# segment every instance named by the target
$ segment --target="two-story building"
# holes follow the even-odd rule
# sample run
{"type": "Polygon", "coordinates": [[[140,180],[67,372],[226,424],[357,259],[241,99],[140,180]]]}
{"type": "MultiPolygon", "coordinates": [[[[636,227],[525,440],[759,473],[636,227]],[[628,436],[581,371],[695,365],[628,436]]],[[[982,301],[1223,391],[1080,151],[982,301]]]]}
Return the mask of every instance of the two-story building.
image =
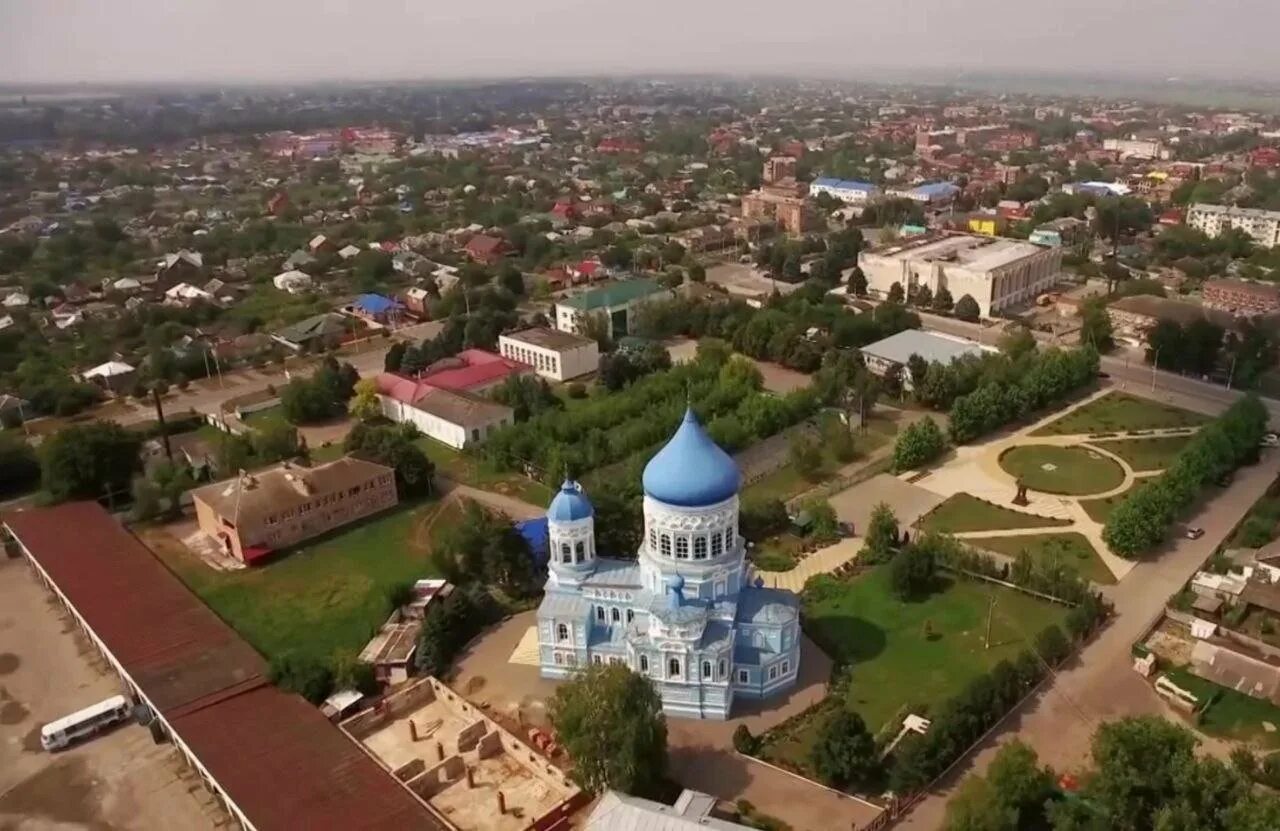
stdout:
{"type": "Polygon", "coordinates": [[[630,333],[632,312],[638,306],[655,298],[670,297],[671,293],[654,280],[646,279],[630,279],[602,285],[579,294],[564,298],[555,305],[555,329],[573,334],[582,334],[584,319],[594,315],[603,316],[609,337],[616,340],[630,333]]]}
{"type": "Polygon", "coordinates": [[[252,566],[277,550],[284,549],[394,506],[399,502],[393,468],[353,457],[346,457],[307,469],[287,462],[270,469],[241,475],[191,491],[199,530],[218,543],[224,553],[252,566]]]}
{"type": "Polygon", "coordinates": [[[499,353],[508,359],[532,366],[539,376],[556,381],[565,381],[596,372],[599,365],[599,348],[595,340],[567,332],[539,327],[499,335],[499,353]]]}

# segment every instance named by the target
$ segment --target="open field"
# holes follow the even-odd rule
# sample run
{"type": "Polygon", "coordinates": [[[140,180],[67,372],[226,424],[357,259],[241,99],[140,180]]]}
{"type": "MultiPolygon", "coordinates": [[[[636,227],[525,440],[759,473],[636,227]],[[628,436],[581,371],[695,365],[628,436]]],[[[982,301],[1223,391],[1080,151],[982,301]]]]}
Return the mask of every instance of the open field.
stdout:
{"type": "Polygon", "coordinates": [[[821,445],[822,461],[816,472],[808,477],[803,475],[789,462],[773,472],[744,487],[741,496],[743,501],[761,501],[775,499],[785,502],[839,475],[840,470],[847,465],[856,465],[874,450],[887,444],[897,432],[897,423],[888,419],[872,418],[867,421],[867,429],[855,434],[855,450],[857,455],[849,462],[842,462],[835,458],[826,445],[821,445]]]}
{"type": "Polygon", "coordinates": [[[1082,499],[1079,503],[1092,520],[1100,524],[1105,524],[1110,513],[1115,507],[1137,489],[1156,477],[1137,478],[1130,487],[1119,493],[1107,497],[1095,499],[1082,499]]]}
{"type": "Polygon", "coordinates": [[[1064,415],[1035,431],[1030,435],[1071,435],[1198,426],[1208,420],[1205,416],[1179,408],[1126,393],[1113,391],[1064,415]]]}
{"type": "Polygon", "coordinates": [[[515,497],[535,505],[548,505],[554,494],[553,488],[516,473],[492,471],[482,462],[430,438],[422,437],[416,443],[433,462],[439,475],[476,488],[515,497]]]}
{"type": "Polygon", "coordinates": [[[942,578],[940,590],[921,602],[898,601],[889,588],[889,569],[882,565],[849,581],[829,580],[827,588],[805,594],[806,631],[835,660],[850,664],[850,702],[874,733],[906,705],[916,713],[959,692],[965,684],[1003,659],[1013,659],[1045,626],[1062,620],[1067,610],[1011,589],[983,582],[942,578]],[[990,649],[984,648],[984,635],[991,598],[996,599],[990,649]],[[932,633],[925,635],[926,620],[932,633]]]}
{"type": "Polygon", "coordinates": [[[1032,445],[1014,446],[1000,456],[1000,465],[1008,473],[1020,479],[1029,489],[1051,494],[1078,495],[1101,493],[1114,489],[1124,482],[1125,472],[1117,463],[1101,454],[1082,447],[1066,447],[1054,445],[1032,445]]]}
{"type": "Polygon", "coordinates": [[[1033,515],[1002,507],[964,493],[957,493],[944,501],[920,519],[917,524],[922,530],[946,533],[958,533],[1046,527],[1058,527],[1071,524],[1068,520],[1033,515]]]}
{"type": "Polygon", "coordinates": [[[336,649],[360,649],[389,613],[387,592],[394,586],[438,574],[429,556],[431,535],[462,511],[457,499],[448,502],[407,504],[286,552],[265,566],[231,572],[215,571],[161,529],[143,533],[143,538],[194,592],[269,659],[289,651],[328,660],[336,649]]]}
{"type": "Polygon", "coordinates": [[[997,553],[1016,557],[1025,550],[1037,563],[1054,557],[1087,579],[1100,584],[1115,584],[1115,578],[1084,535],[1073,532],[1062,532],[981,538],[965,538],[966,543],[997,553]]]}
{"type": "Polygon", "coordinates": [[[1159,471],[1167,467],[1191,439],[1193,435],[1178,435],[1111,440],[1097,440],[1089,443],[1122,458],[1135,471],[1159,471]]]}

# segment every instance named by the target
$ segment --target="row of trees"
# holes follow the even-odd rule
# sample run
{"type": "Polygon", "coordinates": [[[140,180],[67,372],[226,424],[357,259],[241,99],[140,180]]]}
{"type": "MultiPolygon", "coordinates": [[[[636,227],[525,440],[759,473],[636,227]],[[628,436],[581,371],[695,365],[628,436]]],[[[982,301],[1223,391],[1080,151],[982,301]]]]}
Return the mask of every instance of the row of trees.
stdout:
{"type": "Polygon", "coordinates": [[[1111,512],[1103,529],[1103,538],[1114,552],[1124,557],[1135,557],[1158,546],[1179,512],[1188,506],[1207,483],[1216,480],[1257,456],[1259,445],[1267,428],[1268,416],[1265,408],[1256,396],[1250,395],[1239,400],[1219,417],[1204,427],[1193,437],[1159,478],[1135,490],[1111,512]]]}
{"type": "Polygon", "coordinates": [[[1017,741],[1001,747],[986,774],[968,777],[948,806],[945,831],[989,831],[1117,829],[1152,831],[1159,829],[1195,829],[1199,831],[1270,831],[1280,826],[1280,799],[1273,793],[1252,788],[1248,772],[1236,761],[1244,758],[1233,754],[1234,767],[1212,756],[1195,754],[1198,741],[1191,731],[1159,716],[1142,716],[1104,723],[1093,736],[1091,753],[1094,769],[1079,792],[1069,796],[1058,789],[1053,770],[1041,766],[1033,749],[1017,741]]]}
{"type": "Polygon", "coordinates": [[[970,393],[957,397],[951,408],[949,430],[952,440],[958,444],[969,442],[1006,424],[1024,418],[1038,410],[1061,401],[1093,381],[1098,372],[1099,356],[1093,348],[1087,346],[1071,351],[1051,349],[1038,353],[1030,353],[1012,363],[1013,375],[998,382],[987,382],[970,393]]]}
{"type": "Polygon", "coordinates": [[[545,412],[493,434],[479,451],[490,463],[503,470],[518,470],[529,464],[549,477],[560,476],[567,467],[575,471],[594,470],[652,449],[672,434],[688,402],[693,400],[710,435],[730,452],[773,434],[811,415],[818,405],[815,395],[807,389],[779,397],[763,394],[760,374],[749,362],[701,347],[697,360],[641,378],[614,394],[586,399],[563,411],[545,412]]]}
{"type": "Polygon", "coordinates": [[[417,668],[425,674],[439,677],[446,673],[458,653],[485,627],[499,619],[502,611],[482,585],[458,586],[442,601],[429,604],[420,635],[415,660],[417,668]]]}
{"type": "Polygon", "coordinates": [[[418,432],[412,424],[382,424],[362,422],[355,425],[344,440],[344,450],[355,457],[394,468],[398,495],[403,499],[427,495],[433,491],[434,465],[417,443],[418,432]]]}

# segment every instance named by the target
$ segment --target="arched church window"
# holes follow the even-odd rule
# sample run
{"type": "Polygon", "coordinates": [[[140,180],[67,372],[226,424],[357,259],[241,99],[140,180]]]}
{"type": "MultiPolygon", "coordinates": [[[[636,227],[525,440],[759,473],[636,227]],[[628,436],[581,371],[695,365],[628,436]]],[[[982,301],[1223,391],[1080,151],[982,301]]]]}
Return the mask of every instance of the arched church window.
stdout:
{"type": "Polygon", "coordinates": [[[561,558],[563,563],[571,563],[572,559],[571,546],[567,543],[561,543],[561,558]]]}
{"type": "Polygon", "coordinates": [[[711,557],[715,558],[721,555],[724,551],[723,538],[718,530],[712,534],[710,542],[711,544],[711,557]]]}
{"type": "Polygon", "coordinates": [[[648,673],[649,669],[649,662],[647,656],[643,654],[639,656],[639,665],[641,673],[648,673]]]}
{"type": "Polygon", "coordinates": [[[722,659],[718,663],[718,673],[717,677],[720,681],[726,678],[726,661],[722,659]]]}
{"type": "Polygon", "coordinates": [[[557,665],[563,665],[564,661],[564,657],[562,653],[556,651],[553,656],[554,662],[557,665]]]}
{"type": "Polygon", "coordinates": [[[621,621],[621,611],[616,607],[611,608],[611,616],[612,622],[616,623],[621,621]]]}
{"type": "Polygon", "coordinates": [[[710,661],[702,661],[702,678],[709,679],[712,677],[712,665],[710,661]]]}
{"type": "Polygon", "coordinates": [[[668,673],[668,677],[677,678],[681,676],[681,668],[679,658],[672,658],[669,660],[668,673]]]}
{"type": "Polygon", "coordinates": [[[650,528],[649,533],[649,544],[651,549],[656,549],[658,546],[658,535],[656,529],[650,528]]]}
{"type": "Polygon", "coordinates": [[[626,622],[629,624],[633,622],[634,617],[634,613],[632,609],[628,608],[626,611],[626,622]]]}
{"type": "Polygon", "coordinates": [[[575,544],[575,562],[581,562],[585,560],[585,549],[583,541],[577,541],[575,544]]]}
{"type": "Polygon", "coordinates": [[[569,640],[569,631],[567,625],[562,623],[557,625],[557,636],[558,640],[563,641],[569,640]]]}
{"type": "Polygon", "coordinates": [[[672,554],[671,545],[671,539],[670,535],[665,533],[661,535],[660,552],[662,556],[670,558],[672,554]]]}
{"type": "Polygon", "coordinates": [[[605,621],[605,610],[603,606],[599,605],[596,608],[596,617],[598,621],[603,622],[605,621]]]}
{"type": "Polygon", "coordinates": [[[693,547],[694,559],[699,560],[707,558],[708,541],[705,536],[699,535],[694,538],[693,543],[693,547]]]}
{"type": "Polygon", "coordinates": [[[594,654],[592,657],[592,663],[596,665],[602,665],[603,661],[602,656],[598,654],[594,654]]]}
{"type": "Polygon", "coordinates": [[[677,536],[675,543],[675,553],[676,559],[689,559],[689,539],[685,536],[677,536]]]}
{"type": "Polygon", "coordinates": [[[724,531],[724,543],[726,551],[732,550],[734,537],[734,530],[731,528],[724,531]]]}

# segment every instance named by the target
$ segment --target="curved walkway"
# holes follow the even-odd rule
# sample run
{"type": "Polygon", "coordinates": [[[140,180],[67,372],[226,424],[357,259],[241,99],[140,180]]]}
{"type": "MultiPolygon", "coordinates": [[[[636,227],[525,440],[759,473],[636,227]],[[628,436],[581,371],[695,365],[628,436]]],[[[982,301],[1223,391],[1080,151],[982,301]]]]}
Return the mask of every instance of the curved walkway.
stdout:
{"type": "Polygon", "coordinates": [[[865,543],[861,537],[844,537],[832,545],[818,550],[806,556],[798,562],[795,568],[785,571],[768,571],[754,568],[754,573],[762,579],[767,587],[785,589],[800,593],[808,579],[818,574],[830,573],[856,558],[865,543]]]}

